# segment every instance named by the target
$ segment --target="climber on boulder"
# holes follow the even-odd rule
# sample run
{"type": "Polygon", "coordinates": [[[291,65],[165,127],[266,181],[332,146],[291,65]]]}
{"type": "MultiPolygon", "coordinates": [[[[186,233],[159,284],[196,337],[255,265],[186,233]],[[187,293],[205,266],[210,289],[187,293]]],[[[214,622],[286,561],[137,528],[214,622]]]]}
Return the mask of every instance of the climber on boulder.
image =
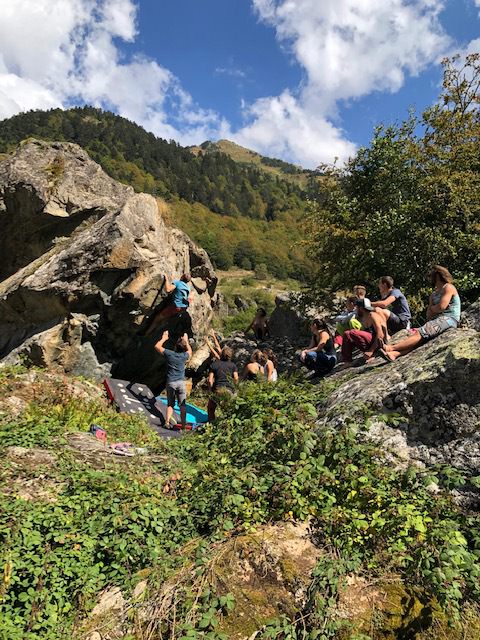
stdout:
{"type": "Polygon", "coordinates": [[[165,320],[186,311],[192,301],[191,292],[192,285],[199,294],[206,292],[196,286],[189,273],[184,273],[179,280],[174,280],[170,281],[167,275],[165,275],[164,287],[168,297],[168,303],[155,314],[150,324],[145,332],[145,336],[149,335],[165,320]]]}

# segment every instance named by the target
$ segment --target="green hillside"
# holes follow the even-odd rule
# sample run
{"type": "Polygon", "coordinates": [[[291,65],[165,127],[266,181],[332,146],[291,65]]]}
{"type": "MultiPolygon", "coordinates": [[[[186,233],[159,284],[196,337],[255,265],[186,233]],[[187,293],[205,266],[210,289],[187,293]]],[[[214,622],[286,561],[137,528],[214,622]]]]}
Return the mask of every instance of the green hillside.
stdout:
{"type": "Polygon", "coordinates": [[[298,166],[279,159],[266,157],[256,152],[241,146],[231,141],[223,139],[216,142],[207,141],[198,146],[188,147],[195,155],[219,152],[226,154],[237,163],[248,166],[255,167],[264,172],[273,176],[279,177],[292,183],[304,189],[309,189],[318,177],[317,172],[304,169],[298,166]]]}
{"type": "Polygon", "coordinates": [[[234,265],[250,269],[264,263],[274,275],[302,278],[309,269],[309,263],[299,243],[301,239],[301,223],[305,215],[308,185],[285,179],[289,168],[301,177],[306,173],[281,161],[265,159],[249,151],[256,162],[247,163],[224,152],[225,142],[206,153],[194,153],[173,141],[159,139],[138,125],[112,113],[89,107],[82,107],[68,110],[30,111],[0,122],[0,153],[9,153],[22,140],[29,137],[51,140],[64,140],[79,144],[114,178],[132,186],[135,190],[147,192],[164,199],[172,205],[171,223],[178,225],[209,250],[216,265],[222,269],[234,265]],[[282,164],[273,171],[264,168],[276,164],[282,164]]]}

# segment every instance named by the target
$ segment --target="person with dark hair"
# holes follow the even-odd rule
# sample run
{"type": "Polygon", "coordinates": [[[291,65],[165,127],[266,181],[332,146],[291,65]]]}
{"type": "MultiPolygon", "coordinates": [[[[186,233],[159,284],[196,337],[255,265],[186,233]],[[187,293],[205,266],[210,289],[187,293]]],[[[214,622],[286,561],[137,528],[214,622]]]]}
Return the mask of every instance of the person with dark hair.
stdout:
{"type": "Polygon", "coordinates": [[[323,377],[333,369],[337,362],[337,358],[333,339],[329,328],[325,321],[321,319],[314,319],[311,325],[311,329],[312,337],[309,346],[302,350],[299,357],[301,362],[309,369],[314,371],[315,376],[323,377]]]}
{"type": "Polygon", "coordinates": [[[439,265],[435,265],[428,274],[427,278],[430,282],[434,290],[430,297],[427,312],[427,322],[422,326],[414,330],[413,335],[393,345],[385,345],[380,354],[388,361],[393,361],[399,357],[407,354],[414,349],[450,329],[457,327],[460,320],[461,308],[461,301],[457,290],[453,283],[453,279],[448,269],[439,265]]]}
{"type": "Polygon", "coordinates": [[[250,324],[245,331],[245,334],[252,330],[253,330],[256,340],[264,340],[269,334],[269,328],[267,312],[263,307],[259,307],[254,318],[250,324]]]}
{"type": "Polygon", "coordinates": [[[169,294],[169,303],[155,315],[149,327],[145,332],[145,336],[151,334],[164,320],[174,316],[187,310],[191,301],[191,275],[188,273],[184,273],[179,280],[174,280],[170,282],[169,278],[165,275],[164,287],[167,294],[169,294]]]}
{"type": "Polygon", "coordinates": [[[358,317],[362,325],[362,329],[359,330],[355,329],[345,331],[342,344],[342,359],[344,368],[352,366],[352,359],[353,349],[356,348],[364,353],[366,362],[372,359],[373,355],[377,348],[384,346],[388,340],[388,336],[386,316],[383,310],[374,308],[367,297],[356,301],[358,317]]]}
{"type": "Polygon", "coordinates": [[[211,366],[208,378],[208,386],[212,394],[209,399],[207,408],[208,414],[208,421],[214,421],[216,408],[218,404],[214,396],[225,395],[233,395],[237,383],[239,378],[236,364],[232,362],[233,356],[233,351],[230,347],[226,346],[221,349],[220,358],[214,361],[211,366]]]}
{"type": "Polygon", "coordinates": [[[267,358],[265,354],[259,349],[255,349],[251,355],[249,363],[246,364],[240,378],[241,382],[246,380],[259,382],[265,374],[265,366],[267,363],[267,358]]]}
{"type": "Polygon", "coordinates": [[[278,370],[277,372],[278,363],[277,359],[272,349],[266,348],[263,352],[267,359],[265,367],[265,373],[267,381],[272,382],[276,382],[278,379],[278,370]]]}
{"type": "Polygon", "coordinates": [[[165,359],[167,367],[166,389],[167,393],[167,400],[166,425],[169,425],[174,410],[175,400],[177,400],[180,410],[182,429],[186,428],[186,397],[185,368],[187,361],[192,357],[192,351],[187,334],[178,339],[175,345],[175,350],[166,349],[164,345],[169,338],[169,331],[164,331],[161,339],[155,344],[155,348],[165,359]]]}
{"type": "Polygon", "coordinates": [[[411,312],[406,298],[399,288],[394,287],[394,279],[390,276],[384,276],[379,279],[378,285],[381,297],[381,300],[377,301],[371,303],[374,308],[378,308],[384,311],[387,321],[387,327],[390,334],[394,334],[403,329],[409,328],[411,319],[411,312]],[[391,310],[387,308],[391,306],[391,310]]]}

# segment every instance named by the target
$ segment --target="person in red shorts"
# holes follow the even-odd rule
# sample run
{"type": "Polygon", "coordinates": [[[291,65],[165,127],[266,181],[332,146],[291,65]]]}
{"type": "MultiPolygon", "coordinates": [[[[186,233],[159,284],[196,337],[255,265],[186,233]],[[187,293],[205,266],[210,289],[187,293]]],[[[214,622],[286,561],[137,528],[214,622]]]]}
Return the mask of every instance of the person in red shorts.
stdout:
{"type": "Polygon", "coordinates": [[[375,351],[380,348],[383,348],[388,340],[387,322],[385,314],[382,309],[375,309],[368,298],[364,298],[356,301],[358,313],[358,318],[362,325],[362,329],[353,329],[345,331],[343,336],[342,353],[343,367],[346,368],[352,365],[352,354],[354,347],[365,353],[365,362],[371,360],[375,351]]]}

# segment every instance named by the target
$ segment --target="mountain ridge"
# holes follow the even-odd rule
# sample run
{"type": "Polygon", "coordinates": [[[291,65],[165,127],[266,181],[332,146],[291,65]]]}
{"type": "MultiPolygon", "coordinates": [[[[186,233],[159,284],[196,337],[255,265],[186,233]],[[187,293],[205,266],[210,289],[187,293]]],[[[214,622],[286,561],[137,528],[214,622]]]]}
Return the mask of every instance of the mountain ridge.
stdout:
{"type": "Polygon", "coordinates": [[[303,278],[311,268],[302,246],[302,221],[306,213],[308,192],[304,187],[256,166],[237,162],[221,150],[213,148],[209,153],[197,154],[173,141],[167,141],[156,137],[138,125],[114,113],[91,107],[77,107],[67,110],[31,111],[0,121],[0,153],[9,153],[23,140],[32,137],[49,141],[65,141],[79,144],[113,178],[131,186],[138,192],[149,193],[168,202],[174,217],[172,223],[192,235],[193,239],[208,250],[217,268],[227,269],[234,265],[249,269],[265,263],[274,276],[303,278]]]}

